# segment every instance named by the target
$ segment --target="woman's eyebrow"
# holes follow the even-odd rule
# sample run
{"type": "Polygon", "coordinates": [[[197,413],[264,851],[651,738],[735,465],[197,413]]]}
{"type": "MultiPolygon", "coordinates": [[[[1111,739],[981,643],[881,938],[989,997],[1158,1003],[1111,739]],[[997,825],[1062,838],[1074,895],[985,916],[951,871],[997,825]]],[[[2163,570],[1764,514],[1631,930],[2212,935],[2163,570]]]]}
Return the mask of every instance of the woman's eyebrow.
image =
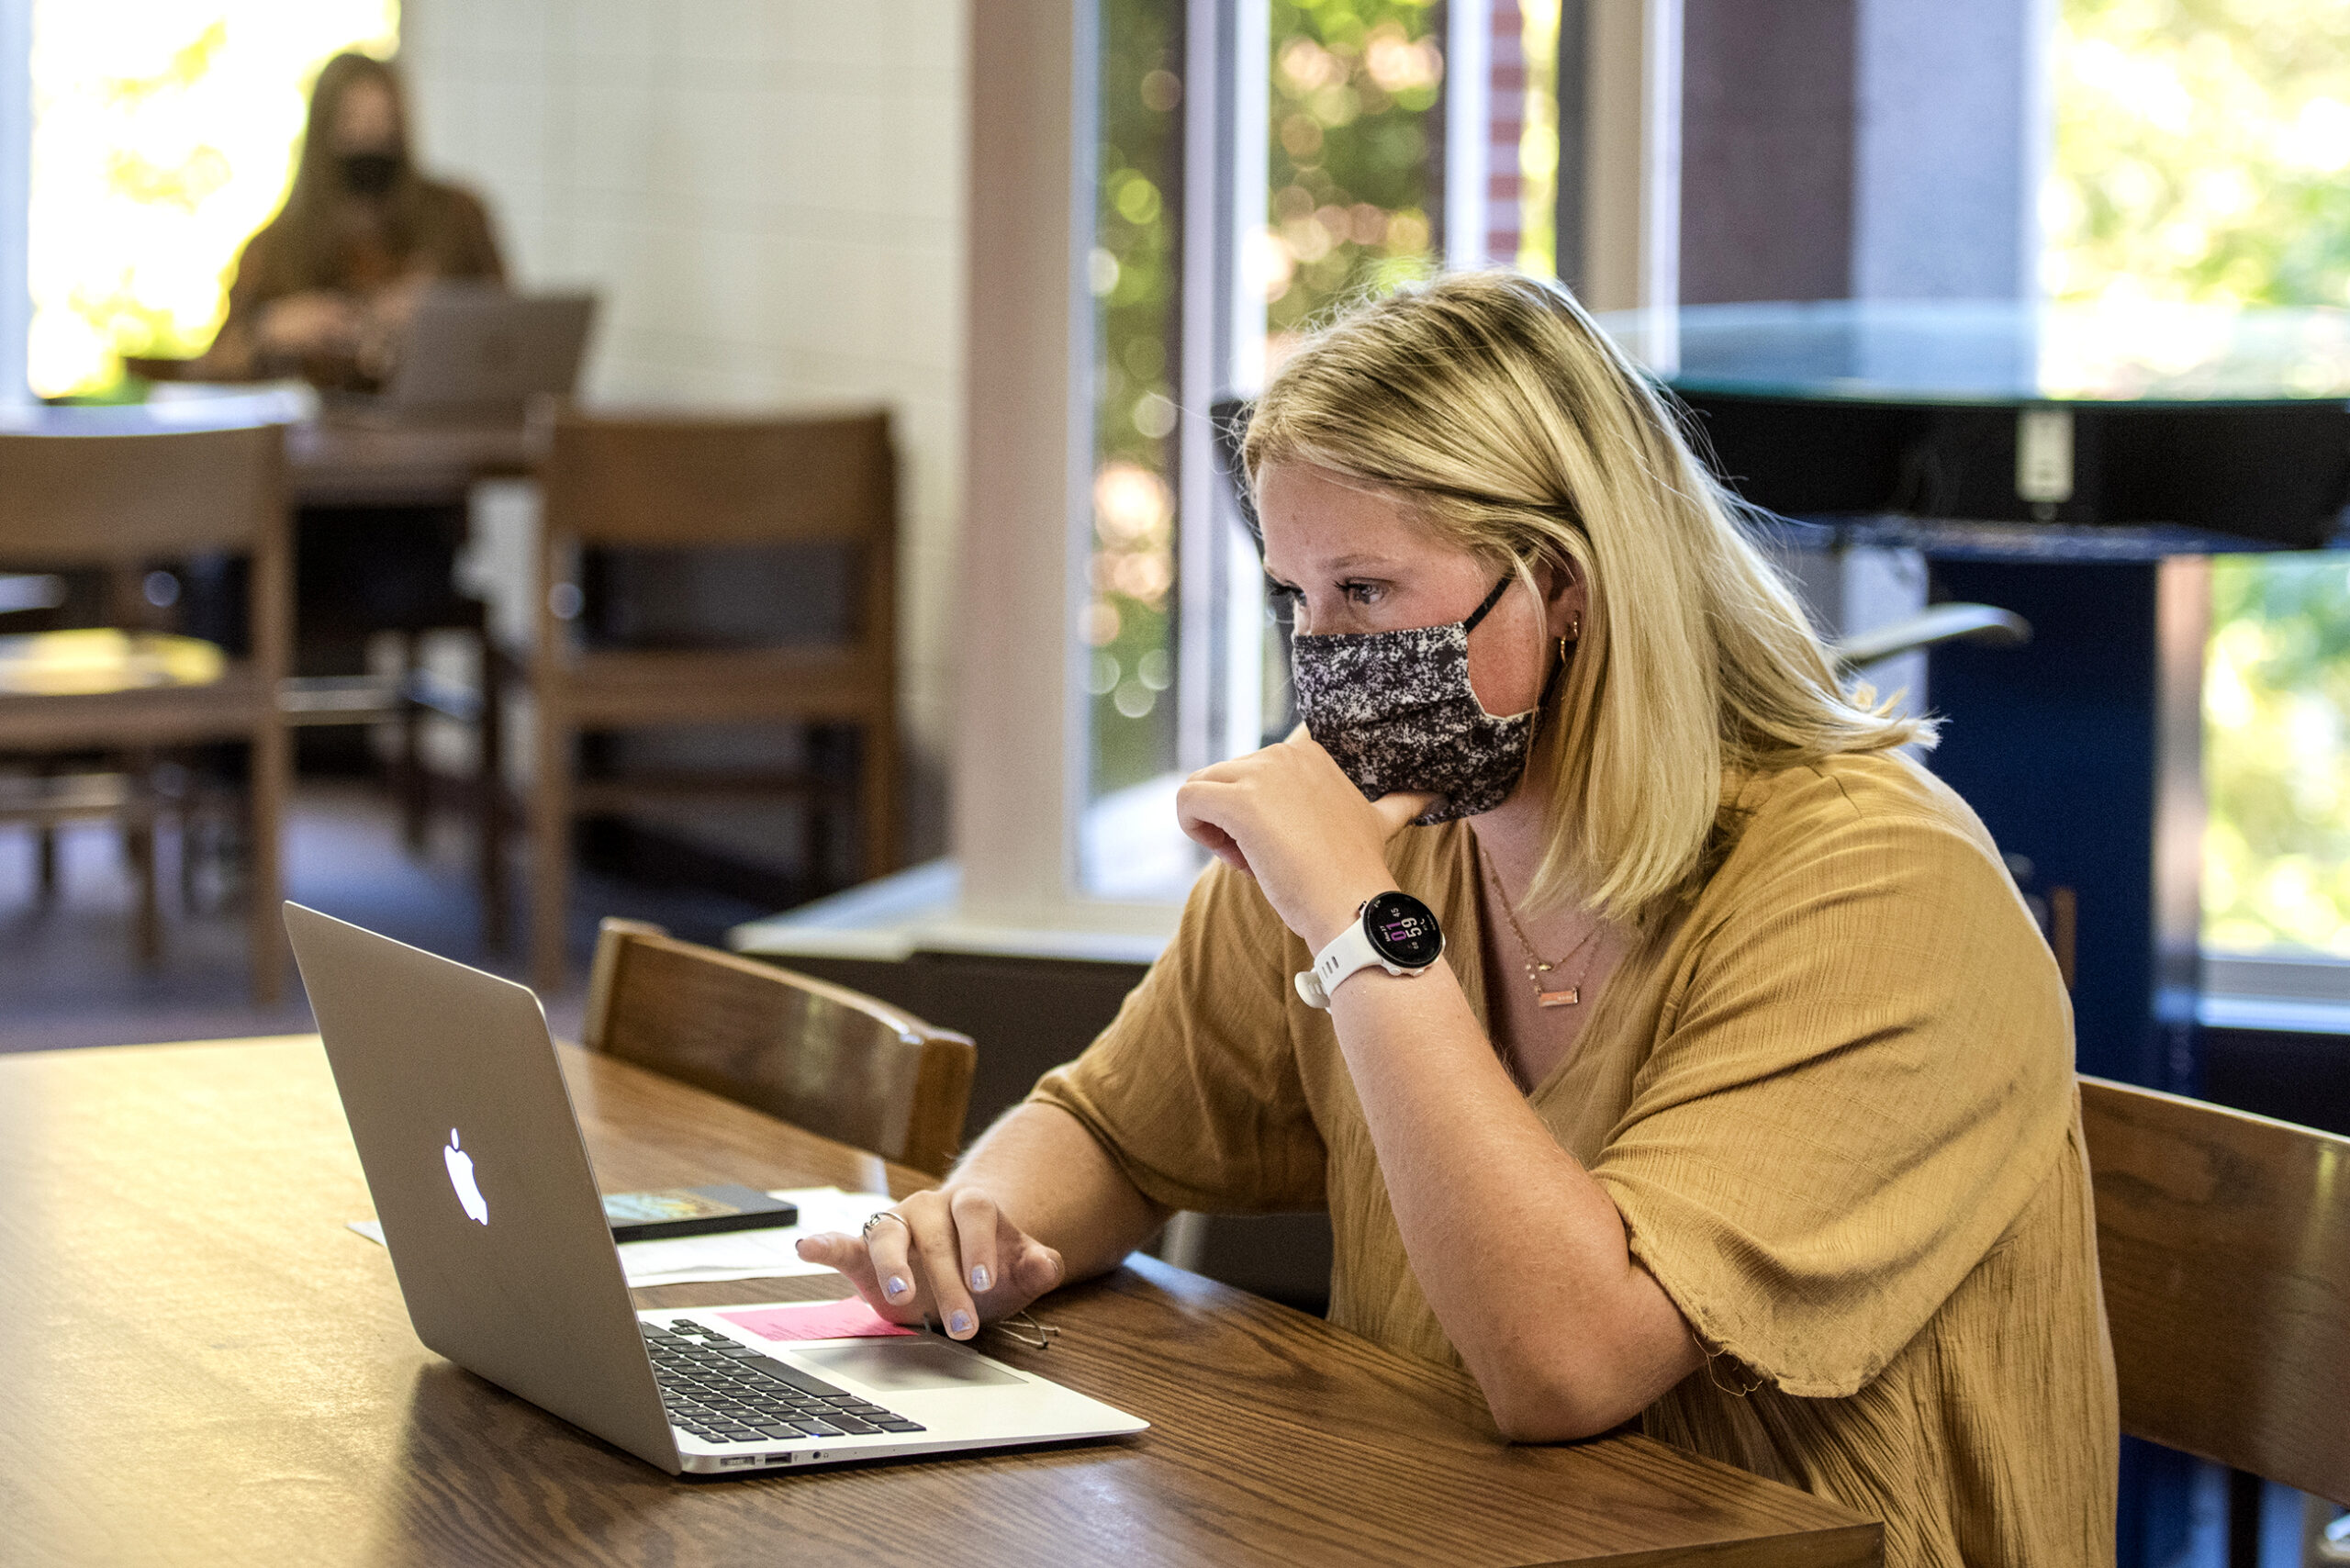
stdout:
{"type": "MultiPolygon", "coordinates": [[[[1378,554],[1357,553],[1336,557],[1328,561],[1316,563],[1307,576],[1321,574],[1336,575],[1359,567],[1385,568],[1393,566],[1390,558],[1378,554]]],[[[1270,583],[1285,589],[1291,589],[1294,587],[1270,568],[1264,568],[1264,575],[1270,583]]]]}

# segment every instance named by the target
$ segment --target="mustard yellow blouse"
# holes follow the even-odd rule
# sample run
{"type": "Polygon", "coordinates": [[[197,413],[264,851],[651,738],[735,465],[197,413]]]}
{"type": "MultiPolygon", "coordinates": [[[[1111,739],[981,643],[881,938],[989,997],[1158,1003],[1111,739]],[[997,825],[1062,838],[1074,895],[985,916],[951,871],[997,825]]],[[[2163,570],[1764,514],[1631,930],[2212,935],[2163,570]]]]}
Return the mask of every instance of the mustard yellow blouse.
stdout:
{"type": "MultiPolygon", "coordinates": [[[[1949,789],[1904,758],[1880,753],[1751,778],[1729,793],[1714,870],[1694,900],[1648,935],[1595,998],[1578,1047],[1528,1097],[1532,1109],[1616,1200],[1639,1259],[1687,1316],[1711,1360],[1640,1417],[1649,1435],[1839,1500],[1885,1522],[1888,1565],[2111,1563],[2118,1418],[2073,1075],[2069,1005],[2053,965],[1980,822],[1949,789]]],[[[1303,1005],[1290,981],[1311,959],[1248,879],[1217,865],[1200,879],[1171,947],[1085,1055],[1042,1080],[1034,1096],[1079,1116],[1146,1195],[1177,1208],[1242,1213],[1326,1208],[1334,1225],[1331,1320],[1402,1352],[1460,1364],[1403,1248],[1369,1133],[1327,1014],[1303,1005]]],[[[1398,884],[1438,913],[1454,973],[1482,1021],[1484,1012],[1476,860],[1468,827],[1453,823],[1399,834],[1389,855],[1398,884]]]]}

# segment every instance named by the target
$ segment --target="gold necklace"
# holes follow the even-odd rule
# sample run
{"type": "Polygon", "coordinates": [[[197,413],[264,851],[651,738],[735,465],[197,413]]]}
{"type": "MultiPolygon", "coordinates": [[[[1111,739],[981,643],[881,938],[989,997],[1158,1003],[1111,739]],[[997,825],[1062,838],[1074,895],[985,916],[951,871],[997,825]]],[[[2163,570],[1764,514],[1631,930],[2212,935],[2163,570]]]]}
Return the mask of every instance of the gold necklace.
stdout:
{"type": "Polygon", "coordinates": [[[1538,1007],[1546,1009],[1576,1005],[1580,1002],[1582,983],[1596,956],[1595,949],[1576,972],[1572,981],[1562,988],[1554,989],[1545,986],[1543,976],[1567,964],[1586,948],[1594,946],[1602,928],[1598,922],[1565,954],[1554,963],[1543,960],[1520,925],[1507,893],[1481,842],[1477,846],[1479,858],[1494,888],[1508,924],[1527,960],[1523,967],[1536,995],[1538,1007]]]}

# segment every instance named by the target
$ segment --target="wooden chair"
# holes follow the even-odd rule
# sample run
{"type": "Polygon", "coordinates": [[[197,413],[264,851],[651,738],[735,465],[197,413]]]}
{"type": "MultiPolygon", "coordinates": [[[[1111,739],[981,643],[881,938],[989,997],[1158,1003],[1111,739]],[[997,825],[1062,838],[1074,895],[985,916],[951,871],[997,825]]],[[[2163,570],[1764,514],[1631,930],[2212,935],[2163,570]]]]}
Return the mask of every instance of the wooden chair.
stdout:
{"type": "MultiPolygon", "coordinates": [[[[2085,1075],[2081,1077],[2082,1115],[2095,1189],[2100,1271],[2118,1377],[2121,1427],[2125,1432],[2335,1501],[2350,1502],[2350,1138],[2085,1075]]],[[[2234,1488],[2232,1561],[2257,1533],[2257,1510],[2244,1518],[2244,1487],[2234,1488]]]]}
{"type": "Polygon", "coordinates": [[[535,710],[535,771],[528,808],[532,845],[533,974],[542,991],[562,986],[571,824],[576,818],[655,799],[822,799],[825,784],[802,774],[576,778],[576,743],[583,734],[663,726],[776,723],[852,726],[860,735],[856,803],[866,879],[895,869],[898,856],[894,466],[886,413],[795,419],[615,418],[563,410],[553,415],[539,470],[543,497],[535,636],[528,675],[535,710]],[[588,551],[710,549],[830,542],[857,555],[854,635],[843,645],[791,644],[789,625],[761,646],[581,647],[572,621],[584,602],[573,565],[588,551]]]}
{"type": "Polygon", "coordinates": [[[978,1053],[970,1037],[936,1028],[860,993],[748,958],[671,938],[656,924],[607,918],[602,924],[593,966],[583,1037],[588,1049],[613,1054],[775,1114],[801,1127],[934,1174],[944,1175],[957,1150],[978,1053]]]}
{"type": "MultiPolygon", "coordinates": [[[[138,756],[158,749],[239,740],[250,745],[249,947],[253,996],[267,1006],[281,996],[285,951],[279,924],[279,823],[287,787],[288,747],[276,698],[287,664],[290,584],[283,427],[263,425],[145,434],[0,434],[0,568],[106,572],[118,582],[135,586],[151,566],[205,553],[242,553],[250,557],[249,650],[208,682],[94,692],[0,695],[0,752],[47,755],[93,752],[138,756]]],[[[152,939],[151,844],[143,868],[143,936],[152,939]]],[[[130,812],[134,843],[152,833],[151,802],[130,812]]]]}

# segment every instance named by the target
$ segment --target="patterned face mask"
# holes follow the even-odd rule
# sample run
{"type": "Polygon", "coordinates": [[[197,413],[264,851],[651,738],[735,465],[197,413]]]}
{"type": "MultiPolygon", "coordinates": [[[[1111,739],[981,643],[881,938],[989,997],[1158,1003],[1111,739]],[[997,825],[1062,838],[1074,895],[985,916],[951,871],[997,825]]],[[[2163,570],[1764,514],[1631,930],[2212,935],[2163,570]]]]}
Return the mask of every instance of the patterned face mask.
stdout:
{"type": "Polygon", "coordinates": [[[1292,639],[1292,678],[1301,716],[1310,733],[1369,800],[1399,790],[1436,792],[1442,797],[1415,821],[1427,825],[1485,812],[1504,802],[1524,771],[1537,711],[1498,717],[1485,711],[1470,684],[1467,639],[1516,578],[1508,574],[1465,621],[1429,627],[1357,634],[1299,634],[1292,639]]]}

